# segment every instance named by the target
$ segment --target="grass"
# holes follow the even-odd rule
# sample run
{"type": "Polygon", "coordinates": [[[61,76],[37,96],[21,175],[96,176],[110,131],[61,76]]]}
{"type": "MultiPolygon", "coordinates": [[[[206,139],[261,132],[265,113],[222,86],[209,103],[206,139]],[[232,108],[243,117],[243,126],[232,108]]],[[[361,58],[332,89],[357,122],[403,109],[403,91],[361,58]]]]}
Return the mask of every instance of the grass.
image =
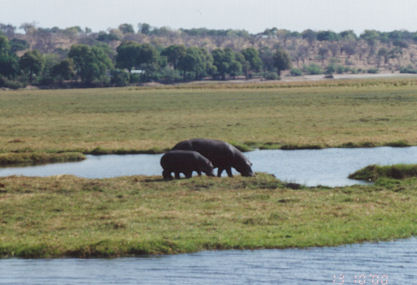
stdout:
{"type": "Polygon", "coordinates": [[[39,152],[50,153],[65,152],[96,153],[158,153],[170,148],[181,140],[196,137],[206,137],[225,140],[245,150],[256,148],[281,148],[286,149],[340,147],[364,147],[386,145],[400,146],[417,145],[417,123],[415,111],[417,107],[417,83],[410,79],[392,80],[343,80],[303,83],[225,84],[211,84],[168,86],[155,88],[141,87],[68,90],[24,90],[0,92],[0,153],[21,152],[39,152]]]}
{"type": "Polygon", "coordinates": [[[72,161],[80,161],[86,158],[83,154],[79,153],[40,153],[33,152],[29,153],[0,153],[0,167],[4,167],[20,165],[20,166],[29,165],[43,164],[48,163],[67,162],[72,161]]]}
{"type": "Polygon", "coordinates": [[[251,178],[238,177],[232,178],[198,177],[165,182],[159,177],[145,177],[137,176],[108,179],[84,179],[71,176],[61,176],[44,178],[14,177],[0,178],[0,257],[108,257],[182,253],[209,249],[245,249],[332,246],[350,243],[408,237],[417,233],[416,180],[406,180],[401,184],[390,187],[374,186],[357,186],[337,188],[312,188],[298,187],[295,191],[269,175],[259,174],[251,178]]]}
{"type": "Polygon", "coordinates": [[[352,179],[372,181],[374,182],[382,178],[395,179],[403,179],[413,177],[417,177],[417,165],[415,164],[408,165],[402,164],[396,164],[398,165],[385,166],[371,165],[357,171],[348,177],[352,179]]]}

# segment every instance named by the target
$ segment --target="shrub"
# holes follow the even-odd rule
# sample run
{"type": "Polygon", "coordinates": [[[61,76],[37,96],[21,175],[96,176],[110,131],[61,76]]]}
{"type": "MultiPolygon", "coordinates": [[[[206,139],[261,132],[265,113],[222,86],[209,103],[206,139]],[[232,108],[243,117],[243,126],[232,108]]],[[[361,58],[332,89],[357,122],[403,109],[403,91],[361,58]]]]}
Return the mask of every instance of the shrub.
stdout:
{"type": "Polygon", "coordinates": [[[304,65],[304,69],[303,67],[305,73],[312,75],[321,74],[323,74],[323,71],[320,66],[314,63],[309,64],[311,65],[305,66],[304,65]]]}
{"type": "Polygon", "coordinates": [[[172,83],[180,81],[182,81],[183,77],[180,73],[179,71],[169,68],[164,68],[159,71],[156,76],[158,81],[164,83],[172,83]]]}
{"type": "Polygon", "coordinates": [[[3,87],[12,89],[16,89],[23,88],[24,86],[24,84],[18,81],[10,80],[5,77],[0,75],[0,87],[3,87]]]}
{"type": "Polygon", "coordinates": [[[408,67],[401,67],[400,69],[400,73],[407,73],[416,74],[417,72],[417,70],[410,65],[406,66],[408,67]]]}
{"type": "Polygon", "coordinates": [[[276,72],[265,72],[263,76],[266,80],[279,80],[280,78],[276,72]]]}
{"type": "Polygon", "coordinates": [[[293,68],[290,70],[290,74],[293,76],[301,76],[303,74],[302,70],[301,70],[297,68],[293,68]]]}
{"type": "Polygon", "coordinates": [[[117,69],[115,69],[111,71],[111,84],[115,86],[125,86],[129,84],[129,73],[123,70],[117,69]]]}

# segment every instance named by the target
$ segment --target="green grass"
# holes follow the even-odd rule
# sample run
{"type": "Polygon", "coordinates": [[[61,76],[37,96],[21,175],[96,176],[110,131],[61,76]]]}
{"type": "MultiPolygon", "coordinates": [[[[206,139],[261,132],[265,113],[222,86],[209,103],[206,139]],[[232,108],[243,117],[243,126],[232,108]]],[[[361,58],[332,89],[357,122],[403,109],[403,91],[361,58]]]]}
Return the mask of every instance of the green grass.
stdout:
{"type": "Polygon", "coordinates": [[[9,177],[0,179],[0,257],[110,257],[191,252],[208,249],[245,249],[332,246],[350,243],[408,237],[417,233],[417,201],[416,180],[406,180],[401,184],[390,187],[374,186],[355,186],[330,189],[326,188],[299,188],[295,191],[269,175],[259,174],[251,178],[237,177],[233,178],[198,177],[164,182],[158,177],[145,177],[137,176],[108,179],[85,179],[68,176],[41,178],[9,177]]]}
{"type": "Polygon", "coordinates": [[[181,140],[196,137],[206,137],[225,140],[234,144],[245,150],[256,148],[282,148],[286,149],[307,148],[417,145],[417,86],[415,80],[361,80],[301,83],[263,84],[195,84],[152,88],[142,87],[66,90],[24,90],[0,92],[0,152],[44,152],[119,153],[162,152],[181,140]]]}
{"type": "Polygon", "coordinates": [[[374,182],[380,179],[386,178],[393,179],[403,179],[413,177],[417,177],[417,164],[404,165],[406,164],[396,164],[398,165],[385,166],[371,165],[357,171],[348,177],[352,179],[372,181],[374,182]]]}
{"type": "Polygon", "coordinates": [[[32,165],[61,162],[78,161],[84,160],[86,158],[83,154],[79,153],[42,153],[32,152],[28,153],[24,152],[22,153],[0,153],[0,167],[4,167],[20,165],[22,166],[27,165],[32,165]]]}

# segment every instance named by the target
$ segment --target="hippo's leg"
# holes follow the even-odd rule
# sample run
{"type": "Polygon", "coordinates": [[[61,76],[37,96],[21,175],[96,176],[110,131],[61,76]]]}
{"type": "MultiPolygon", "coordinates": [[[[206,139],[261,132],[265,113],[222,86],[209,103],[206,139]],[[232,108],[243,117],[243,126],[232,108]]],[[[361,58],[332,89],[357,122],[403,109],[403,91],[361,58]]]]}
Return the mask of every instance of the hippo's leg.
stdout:
{"type": "Polygon", "coordinates": [[[172,179],[171,172],[167,170],[164,170],[162,173],[163,177],[165,180],[169,180],[172,179]]]}
{"type": "Polygon", "coordinates": [[[180,172],[175,172],[175,177],[176,179],[180,179],[180,172]]]}
{"type": "Polygon", "coordinates": [[[225,169],[227,170],[226,171],[229,177],[233,177],[233,175],[230,167],[225,169]]]}
{"type": "Polygon", "coordinates": [[[186,177],[187,178],[191,178],[192,176],[192,172],[190,171],[191,172],[186,172],[184,173],[186,177]]]}
{"type": "Polygon", "coordinates": [[[203,175],[202,174],[200,170],[197,171],[198,175],[199,176],[203,175]]]}
{"type": "Polygon", "coordinates": [[[221,173],[222,173],[224,169],[219,167],[218,169],[217,176],[220,177],[221,177],[221,173]]]}

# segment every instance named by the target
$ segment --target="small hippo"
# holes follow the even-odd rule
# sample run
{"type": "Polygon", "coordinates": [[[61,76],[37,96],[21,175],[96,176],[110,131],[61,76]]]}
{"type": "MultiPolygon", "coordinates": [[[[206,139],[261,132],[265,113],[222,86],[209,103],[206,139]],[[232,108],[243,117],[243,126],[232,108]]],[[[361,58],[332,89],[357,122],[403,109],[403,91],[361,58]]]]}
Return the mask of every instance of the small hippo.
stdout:
{"type": "Polygon", "coordinates": [[[208,158],[213,164],[214,168],[218,168],[218,177],[220,177],[223,170],[227,170],[226,171],[229,177],[233,177],[231,169],[233,167],[244,176],[253,176],[254,174],[251,168],[252,164],[240,151],[233,146],[223,141],[217,140],[197,138],[198,139],[193,139],[182,141],[176,144],[173,148],[173,150],[191,150],[199,152],[203,156],[208,158]]]}
{"type": "Polygon", "coordinates": [[[194,151],[182,150],[176,150],[165,153],[161,158],[160,163],[163,169],[162,175],[164,179],[172,179],[171,172],[175,172],[175,178],[178,179],[180,178],[180,173],[184,173],[187,178],[191,178],[193,170],[197,172],[200,176],[202,171],[209,176],[214,176],[213,171],[213,164],[206,158],[199,153],[194,151]]]}

